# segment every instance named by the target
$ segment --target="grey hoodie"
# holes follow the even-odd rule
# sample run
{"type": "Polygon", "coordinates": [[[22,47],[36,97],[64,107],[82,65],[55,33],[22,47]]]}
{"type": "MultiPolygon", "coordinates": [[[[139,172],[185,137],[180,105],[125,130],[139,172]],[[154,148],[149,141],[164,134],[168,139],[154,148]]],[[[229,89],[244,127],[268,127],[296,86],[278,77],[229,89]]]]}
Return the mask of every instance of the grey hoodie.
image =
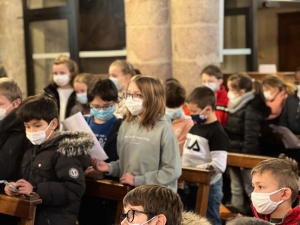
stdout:
{"type": "Polygon", "coordinates": [[[145,127],[141,126],[137,120],[130,122],[123,122],[119,130],[117,142],[117,147],[119,158],[119,160],[114,162],[109,163],[110,169],[109,175],[119,177],[128,172],[135,176],[135,186],[139,186],[145,184],[161,184],[170,188],[177,193],[177,180],[181,174],[181,165],[179,148],[177,140],[172,127],[170,119],[165,116],[158,121],[157,121],[152,130],[147,130],[145,127]]]}

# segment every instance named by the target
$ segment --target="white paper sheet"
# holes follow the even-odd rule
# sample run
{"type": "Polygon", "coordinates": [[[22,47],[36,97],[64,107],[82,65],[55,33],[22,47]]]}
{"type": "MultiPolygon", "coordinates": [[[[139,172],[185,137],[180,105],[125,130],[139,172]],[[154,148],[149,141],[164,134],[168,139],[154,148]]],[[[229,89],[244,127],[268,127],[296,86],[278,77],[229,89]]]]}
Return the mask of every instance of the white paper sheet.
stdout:
{"type": "Polygon", "coordinates": [[[79,112],[73,115],[74,116],[69,117],[63,121],[62,120],[63,127],[64,125],[64,130],[75,131],[84,131],[92,134],[93,136],[95,145],[94,146],[91,151],[91,157],[96,158],[101,161],[106,160],[108,157],[101,146],[90,127],[89,127],[82,114],[80,113],[82,112],[79,112]]]}
{"type": "Polygon", "coordinates": [[[300,149],[300,141],[298,137],[287,128],[286,127],[278,126],[271,124],[270,127],[277,133],[281,134],[283,137],[282,136],[282,141],[285,147],[285,148],[290,149],[300,149]]]}
{"type": "Polygon", "coordinates": [[[4,181],[4,180],[0,180],[0,184],[5,182],[4,181]]]}
{"type": "Polygon", "coordinates": [[[275,64],[260,64],[259,67],[259,73],[267,73],[265,74],[277,73],[277,68],[275,64]]]}

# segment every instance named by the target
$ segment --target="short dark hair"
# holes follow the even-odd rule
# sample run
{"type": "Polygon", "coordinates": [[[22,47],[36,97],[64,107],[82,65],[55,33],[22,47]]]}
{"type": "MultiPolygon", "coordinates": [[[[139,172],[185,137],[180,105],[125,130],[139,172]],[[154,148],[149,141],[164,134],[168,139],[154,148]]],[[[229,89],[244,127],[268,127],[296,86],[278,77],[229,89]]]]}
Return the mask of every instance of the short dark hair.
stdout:
{"type": "Polygon", "coordinates": [[[34,95],[36,96],[31,96],[25,99],[20,106],[19,106],[17,110],[17,114],[18,118],[25,122],[28,122],[35,119],[36,120],[44,120],[48,123],[50,123],[54,118],[58,119],[59,117],[58,109],[56,101],[52,97],[45,95],[34,95]]]}
{"type": "Polygon", "coordinates": [[[246,217],[238,216],[236,218],[232,218],[227,221],[229,222],[226,222],[226,225],[238,225],[242,224],[247,225],[270,225],[272,224],[268,222],[257,218],[246,217]]]}
{"type": "Polygon", "coordinates": [[[228,79],[227,82],[232,82],[232,88],[236,89],[238,91],[244,89],[246,93],[252,90],[252,79],[248,74],[244,73],[234,73],[236,74],[232,74],[228,79]]]}
{"type": "Polygon", "coordinates": [[[165,83],[166,95],[166,106],[169,108],[177,108],[181,106],[185,102],[186,92],[184,88],[179,82],[174,81],[170,81],[165,83]]]}
{"type": "Polygon", "coordinates": [[[203,110],[206,106],[210,105],[211,106],[213,111],[215,110],[216,100],[214,92],[209,88],[205,86],[201,86],[194,89],[187,98],[186,101],[188,103],[194,103],[198,105],[198,107],[202,109],[203,110]]]}
{"type": "Polygon", "coordinates": [[[116,87],[113,82],[109,79],[108,78],[104,78],[99,80],[91,87],[93,88],[89,89],[88,90],[88,95],[87,93],[88,100],[89,102],[93,101],[93,100],[96,96],[100,97],[103,101],[109,101],[118,102],[118,91],[116,87]]]}
{"type": "Polygon", "coordinates": [[[149,213],[148,215],[148,219],[156,215],[163,214],[167,219],[166,225],[181,225],[182,220],[183,206],[180,196],[172,190],[164,186],[160,185],[142,185],[134,189],[127,193],[123,200],[123,205],[125,206],[129,204],[135,206],[142,206],[145,212],[149,213]]]}
{"type": "Polygon", "coordinates": [[[209,65],[207,66],[202,70],[201,75],[201,77],[203,73],[205,73],[209,75],[209,76],[213,76],[217,78],[218,79],[223,79],[223,74],[220,69],[220,68],[214,65],[209,65]]]}

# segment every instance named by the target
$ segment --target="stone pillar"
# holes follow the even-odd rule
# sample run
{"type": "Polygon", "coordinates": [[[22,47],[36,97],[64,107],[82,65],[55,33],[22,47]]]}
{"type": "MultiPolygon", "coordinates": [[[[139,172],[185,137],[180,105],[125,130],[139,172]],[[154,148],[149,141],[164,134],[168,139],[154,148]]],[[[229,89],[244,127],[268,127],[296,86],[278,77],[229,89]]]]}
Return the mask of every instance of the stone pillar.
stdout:
{"type": "Polygon", "coordinates": [[[170,16],[170,0],[125,0],[125,11],[126,31],[127,53],[127,60],[133,64],[135,68],[139,69],[141,73],[154,76],[159,77],[163,80],[172,77],[171,52],[171,39],[170,16]]]}
{"type": "Polygon", "coordinates": [[[1,29],[0,38],[0,50],[2,54],[2,62],[0,62],[0,65],[3,65],[7,73],[8,77],[13,78],[19,85],[25,97],[27,94],[26,78],[25,61],[24,31],[23,24],[23,20],[22,1],[18,0],[0,0],[0,31],[1,29]]]}
{"type": "Polygon", "coordinates": [[[171,0],[172,20],[172,47],[173,77],[179,80],[182,85],[186,88],[187,93],[189,93],[196,87],[200,86],[201,82],[200,74],[202,69],[209,64],[214,64],[219,66],[219,0],[171,0]]]}

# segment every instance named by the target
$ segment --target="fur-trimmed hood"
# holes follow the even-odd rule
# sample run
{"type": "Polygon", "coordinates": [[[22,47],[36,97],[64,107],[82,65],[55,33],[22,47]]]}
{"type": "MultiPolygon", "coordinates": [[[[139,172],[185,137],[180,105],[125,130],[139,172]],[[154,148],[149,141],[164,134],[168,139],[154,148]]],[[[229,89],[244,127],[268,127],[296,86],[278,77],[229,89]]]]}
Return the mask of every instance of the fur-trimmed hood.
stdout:
{"type": "Polygon", "coordinates": [[[91,134],[87,132],[79,131],[59,131],[55,133],[56,138],[54,139],[55,143],[58,143],[58,147],[57,151],[62,154],[68,156],[66,157],[71,157],[85,155],[90,155],[92,147],[94,146],[94,142],[92,134],[91,134]]]}
{"type": "Polygon", "coordinates": [[[205,217],[201,217],[201,216],[192,212],[183,212],[182,217],[182,225],[200,225],[198,224],[205,225],[211,225],[211,224],[205,217]]]}

